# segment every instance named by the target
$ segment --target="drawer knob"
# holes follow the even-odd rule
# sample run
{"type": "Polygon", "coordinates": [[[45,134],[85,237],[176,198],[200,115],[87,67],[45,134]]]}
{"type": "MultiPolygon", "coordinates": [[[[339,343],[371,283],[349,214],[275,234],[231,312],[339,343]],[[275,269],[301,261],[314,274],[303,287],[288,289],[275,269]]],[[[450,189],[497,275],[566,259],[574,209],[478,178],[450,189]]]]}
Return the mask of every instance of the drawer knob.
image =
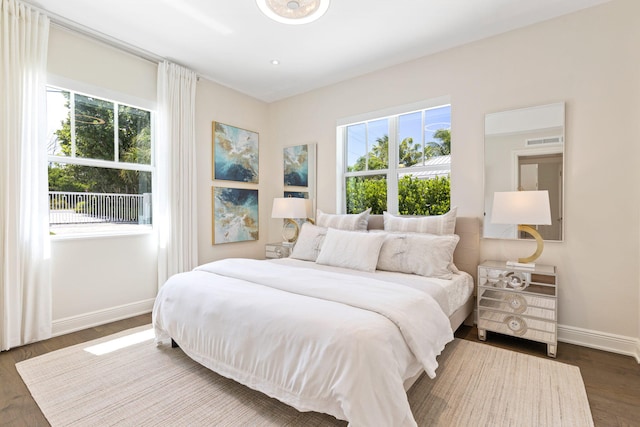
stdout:
{"type": "Polygon", "coordinates": [[[527,308],[527,302],[523,296],[517,294],[513,294],[506,297],[506,301],[510,308],[516,313],[523,313],[527,308]]]}
{"type": "Polygon", "coordinates": [[[522,290],[526,288],[529,284],[529,282],[524,274],[519,272],[515,272],[511,271],[503,274],[501,280],[505,284],[504,288],[510,288],[516,290],[522,290]]]}
{"type": "Polygon", "coordinates": [[[514,334],[519,335],[523,335],[527,330],[527,325],[524,319],[518,316],[509,316],[503,321],[507,326],[514,334]]]}

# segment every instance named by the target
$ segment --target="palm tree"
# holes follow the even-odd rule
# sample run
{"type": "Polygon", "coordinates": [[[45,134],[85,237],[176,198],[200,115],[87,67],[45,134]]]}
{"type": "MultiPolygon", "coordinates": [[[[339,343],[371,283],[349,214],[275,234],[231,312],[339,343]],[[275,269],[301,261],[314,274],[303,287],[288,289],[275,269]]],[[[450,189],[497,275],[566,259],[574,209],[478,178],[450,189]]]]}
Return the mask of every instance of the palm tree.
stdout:
{"type": "Polygon", "coordinates": [[[425,157],[429,158],[437,156],[451,155],[451,135],[449,129],[439,129],[434,133],[433,137],[441,142],[431,141],[426,144],[425,151],[425,157]]]}

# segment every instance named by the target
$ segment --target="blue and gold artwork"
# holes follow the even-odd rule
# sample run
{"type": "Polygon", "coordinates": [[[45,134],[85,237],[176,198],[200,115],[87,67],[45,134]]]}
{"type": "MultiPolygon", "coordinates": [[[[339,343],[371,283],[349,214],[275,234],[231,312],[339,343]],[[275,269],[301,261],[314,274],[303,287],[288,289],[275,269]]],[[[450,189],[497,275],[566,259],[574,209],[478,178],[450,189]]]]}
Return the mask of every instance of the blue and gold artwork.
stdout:
{"type": "Polygon", "coordinates": [[[258,240],[259,219],[258,212],[258,190],[220,187],[213,187],[212,193],[213,203],[213,244],[258,240]]]}
{"type": "Polygon", "coordinates": [[[251,183],[259,183],[259,177],[258,169],[259,161],[259,137],[258,133],[246,130],[214,121],[213,126],[213,155],[214,163],[213,167],[214,173],[213,179],[218,180],[237,181],[251,183]]]}
{"type": "Polygon", "coordinates": [[[287,147],[283,149],[284,167],[284,186],[294,186],[305,187],[309,186],[309,154],[308,145],[299,145],[297,146],[287,147]]]}

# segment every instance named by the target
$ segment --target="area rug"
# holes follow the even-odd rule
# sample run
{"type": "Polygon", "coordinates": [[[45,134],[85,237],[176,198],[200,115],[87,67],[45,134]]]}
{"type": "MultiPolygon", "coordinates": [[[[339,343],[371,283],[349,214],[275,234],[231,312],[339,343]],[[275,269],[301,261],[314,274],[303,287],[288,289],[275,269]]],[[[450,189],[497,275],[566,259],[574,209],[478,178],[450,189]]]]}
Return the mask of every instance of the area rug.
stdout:
{"type": "MultiPolygon", "coordinates": [[[[86,343],[63,349],[20,362],[16,366],[33,397],[52,426],[158,426],[345,426],[346,422],[318,413],[302,413],[273,399],[214,373],[189,359],[181,350],[154,344],[151,326],[144,326],[86,343]]],[[[542,358],[522,354],[477,343],[457,339],[449,344],[438,359],[440,364],[435,381],[422,376],[407,393],[418,426],[592,426],[593,422],[583,381],[577,367],[542,358]]]]}

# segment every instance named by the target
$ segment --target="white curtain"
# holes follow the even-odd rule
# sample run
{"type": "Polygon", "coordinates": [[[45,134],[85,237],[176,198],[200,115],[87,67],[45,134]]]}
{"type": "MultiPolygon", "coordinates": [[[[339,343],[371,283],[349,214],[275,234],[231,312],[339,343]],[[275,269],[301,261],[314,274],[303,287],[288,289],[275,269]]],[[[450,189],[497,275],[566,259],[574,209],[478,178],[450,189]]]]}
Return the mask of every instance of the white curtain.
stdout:
{"type": "Polygon", "coordinates": [[[158,187],[154,192],[157,196],[157,213],[155,222],[158,228],[159,243],[158,254],[158,283],[160,287],[171,275],[193,269],[197,264],[197,199],[195,125],[195,101],[197,77],[195,73],[183,67],[165,61],[159,64],[157,88],[158,94],[158,133],[156,141],[158,187]]]}
{"type": "Polygon", "coordinates": [[[0,351],[31,342],[48,338],[51,334],[51,296],[49,270],[46,140],[46,64],[49,28],[49,18],[16,0],[1,0],[0,31],[0,351]]]}

